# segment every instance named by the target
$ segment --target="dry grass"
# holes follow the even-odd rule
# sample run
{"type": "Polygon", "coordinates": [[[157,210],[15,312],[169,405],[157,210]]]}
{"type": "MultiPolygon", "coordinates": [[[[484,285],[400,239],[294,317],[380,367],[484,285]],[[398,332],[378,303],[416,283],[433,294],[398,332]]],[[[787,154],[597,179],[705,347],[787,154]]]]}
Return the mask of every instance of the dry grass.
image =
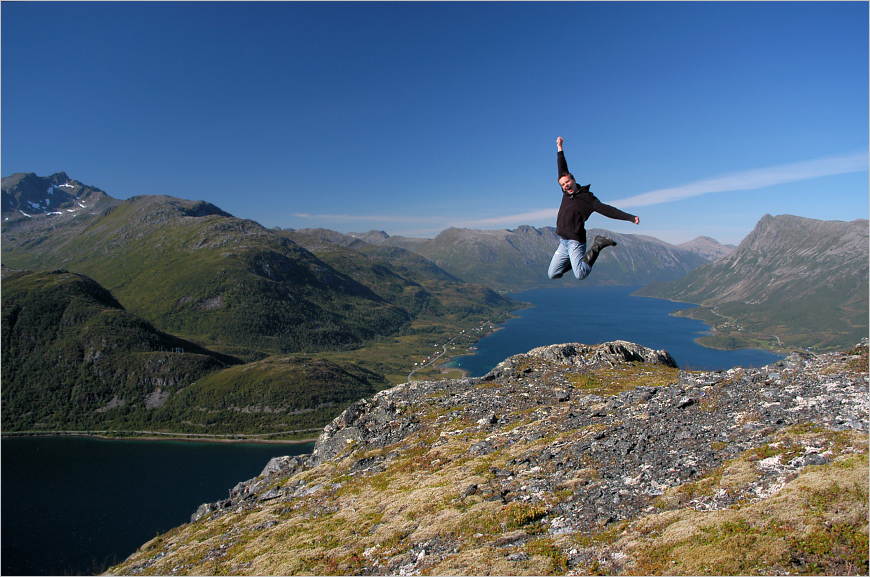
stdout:
{"type": "Polygon", "coordinates": [[[571,374],[567,379],[576,389],[583,392],[605,396],[614,396],[640,386],[649,387],[665,386],[678,381],[680,369],[656,365],[645,365],[637,363],[571,374]]]}

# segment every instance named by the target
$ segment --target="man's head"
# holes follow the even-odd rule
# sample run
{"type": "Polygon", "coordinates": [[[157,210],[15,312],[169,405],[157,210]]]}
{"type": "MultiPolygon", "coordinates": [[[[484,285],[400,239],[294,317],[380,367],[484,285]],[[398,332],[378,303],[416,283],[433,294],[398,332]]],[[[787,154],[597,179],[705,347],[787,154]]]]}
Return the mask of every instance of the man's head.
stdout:
{"type": "Polygon", "coordinates": [[[566,193],[573,193],[577,191],[577,187],[575,179],[571,173],[565,173],[559,177],[558,181],[562,189],[566,193]]]}

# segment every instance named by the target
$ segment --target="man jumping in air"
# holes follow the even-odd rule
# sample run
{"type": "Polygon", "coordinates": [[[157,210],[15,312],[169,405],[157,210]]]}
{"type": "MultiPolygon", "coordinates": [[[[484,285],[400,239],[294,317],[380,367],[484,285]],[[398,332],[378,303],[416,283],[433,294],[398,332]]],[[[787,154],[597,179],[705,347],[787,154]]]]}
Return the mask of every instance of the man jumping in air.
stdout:
{"type": "Polygon", "coordinates": [[[549,266],[548,275],[551,279],[561,278],[565,272],[572,269],[576,278],[582,280],[588,276],[595,261],[603,248],[617,245],[612,239],[600,236],[596,236],[589,250],[586,250],[586,232],[584,224],[594,211],[610,218],[629,221],[639,225],[639,217],[624,212],[614,207],[602,203],[589,191],[590,185],[578,186],[574,177],[568,170],[562,146],[563,138],[557,137],[557,148],[558,181],[563,191],[563,196],[557,217],[556,232],[559,238],[559,245],[549,266]]]}

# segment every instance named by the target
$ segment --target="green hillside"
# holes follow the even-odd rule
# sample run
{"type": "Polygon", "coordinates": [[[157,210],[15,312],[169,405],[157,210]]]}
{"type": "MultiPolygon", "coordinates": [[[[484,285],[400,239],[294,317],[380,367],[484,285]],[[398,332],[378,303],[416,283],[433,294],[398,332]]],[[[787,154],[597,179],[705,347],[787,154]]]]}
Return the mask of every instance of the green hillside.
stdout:
{"type": "Polygon", "coordinates": [[[129,311],[151,321],[159,329],[250,358],[253,351],[273,353],[353,348],[376,336],[394,333],[411,320],[405,311],[382,299],[366,286],[333,269],[297,245],[254,222],[232,217],[209,205],[164,197],[137,197],[80,224],[44,230],[20,230],[32,222],[4,231],[3,261],[6,265],[34,270],[62,267],[89,275],[113,293],[129,311]]]}
{"type": "MultiPolygon", "coordinates": [[[[235,218],[208,203],[151,195],[120,201],[112,201],[74,215],[21,218],[3,223],[3,265],[36,271],[67,270],[75,272],[6,272],[3,281],[3,422],[5,430],[99,430],[195,433],[205,435],[276,435],[298,437],[323,426],[351,402],[407,378],[416,364],[430,357],[437,342],[467,347],[515,308],[523,306],[484,287],[463,283],[422,257],[397,247],[345,246],[331,240],[267,229],[252,221],[235,218]],[[99,363],[89,356],[88,341],[96,336],[113,345],[99,349],[99,363]],[[27,340],[34,331],[47,337],[27,340]],[[57,283],[68,287],[60,292],[52,289],[57,283]],[[81,308],[88,310],[84,317],[73,312],[81,308]]],[[[415,372],[418,379],[440,371],[435,365],[415,372]]]]}
{"type": "Polygon", "coordinates": [[[127,420],[133,416],[144,424],[147,405],[158,403],[161,396],[181,389],[206,374],[239,362],[231,357],[217,354],[157,330],[149,323],[125,311],[109,292],[87,277],[69,272],[29,273],[7,270],[4,266],[2,309],[2,394],[4,431],[49,428],[72,428],[92,426],[109,418],[127,420]]]}
{"type": "Polygon", "coordinates": [[[191,433],[230,434],[240,433],[287,437],[298,431],[301,436],[313,436],[352,402],[372,395],[387,384],[382,376],[349,363],[336,363],[312,357],[291,357],[275,356],[243,365],[235,366],[207,375],[174,396],[161,410],[172,421],[180,424],[180,430],[191,433]]]}

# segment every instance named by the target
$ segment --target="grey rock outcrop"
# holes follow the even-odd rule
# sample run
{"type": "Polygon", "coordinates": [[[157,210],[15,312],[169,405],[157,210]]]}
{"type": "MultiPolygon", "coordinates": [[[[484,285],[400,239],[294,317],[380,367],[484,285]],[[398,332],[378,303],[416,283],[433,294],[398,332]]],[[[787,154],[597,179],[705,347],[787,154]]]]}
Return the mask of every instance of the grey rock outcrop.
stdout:
{"type": "MultiPolygon", "coordinates": [[[[344,452],[350,446],[360,443],[371,446],[388,446],[419,429],[419,417],[411,410],[423,396],[427,395],[435,388],[449,387],[455,390],[471,390],[478,383],[496,380],[517,371],[519,366],[528,363],[530,358],[539,363],[555,363],[577,367],[590,367],[632,362],[639,362],[676,368],[676,363],[667,351],[658,351],[625,341],[617,341],[589,347],[579,343],[546,346],[534,349],[526,355],[512,357],[501,363],[484,377],[454,381],[408,383],[383,391],[372,398],[359,401],[325,427],[317,441],[312,455],[311,464],[315,466],[344,452]]],[[[482,414],[473,416],[475,421],[482,419],[492,425],[499,421],[495,408],[502,408],[501,413],[510,411],[510,399],[487,398],[484,402],[470,404],[487,408],[482,414]]],[[[553,392],[553,399],[568,399],[566,391],[560,390],[553,392]]]]}
{"type": "MultiPolygon", "coordinates": [[[[666,386],[639,386],[610,397],[580,392],[567,380],[568,370],[636,363],[675,368],[676,363],[667,351],[656,351],[624,340],[593,346],[575,343],[546,346],[507,359],[482,378],[404,383],[355,403],[323,429],[310,456],[272,459],[258,478],[236,485],[227,501],[212,505],[214,511],[253,499],[267,479],[342,458],[361,448],[388,447],[422,428],[420,409],[433,403],[432,396],[478,426],[492,431],[492,437],[469,446],[469,454],[490,454],[505,445],[537,439],[557,431],[578,430],[578,437],[570,444],[519,460],[496,493],[519,494],[507,479],[535,468],[551,472],[538,490],[553,490],[558,483],[575,477],[581,457],[594,455],[601,487],[586,494],[560,523],[562,528],[609,518],[617,519],[647,506],[651,496],[659,495],[665,489],[690,480],[770,437],[775,431],[799,422],[813,422],[835,429],[867,430],[868,403],[866,378],[855,380],[822,371],[833,356],[796,353],[768,367],[696,373],[681,371],[676,381],[666,386]],[[534,409],[541,418],[531,426],[517,426],[517,414],[534,409]]],[[[359,473],[386,469],[391,459],[387,457],[359,460],[352,469],[359,473]]],[[[799,464],[817,459],[809,454],[799,464]]]]}
{"type": "Polygon", "coordinates": [[[575,343],[552,345],[537,348],[530,351],[526,356],[512,357],[504,361],[495,367],[486,378],[493,379],[513,369],[527,357],[533,357],[544,361],[581,367],[597,367],[603,364],[611,366],[621,363],[641,362],[648,364],[677,368],[677,363],[666,350],[655,350],[633,343],[621,340],[593,346],[575,343]]]}

